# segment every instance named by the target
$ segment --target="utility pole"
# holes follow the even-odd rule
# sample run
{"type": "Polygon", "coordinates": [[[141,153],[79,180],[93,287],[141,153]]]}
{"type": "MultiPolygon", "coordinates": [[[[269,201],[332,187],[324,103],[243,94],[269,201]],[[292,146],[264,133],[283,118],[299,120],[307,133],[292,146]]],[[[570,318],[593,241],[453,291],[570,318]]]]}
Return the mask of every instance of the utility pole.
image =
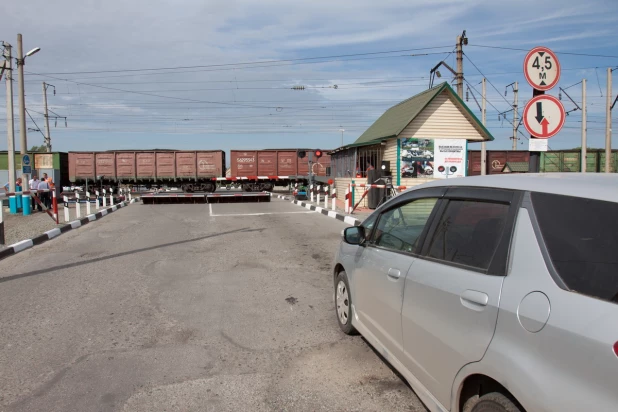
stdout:
{"type": "Polygon", "coordinates": [[[581,135],[582,133],[581,142],[581,172],[584,173],[586,172],[587,164],[587,135],[586,137],[587,129],[587,118],[586,95],[586,79],[582,79],[582,122],[581,135]]]}
{"type": "Polygon", "coordinates": [[[52,151],[51,142],[49,122],[48,108],[47,95],[47,86],[48,86],[44,81],[43,83],[44,108],[45,125],[46,129],[45,139],[45,143],[47,150],[48,153],[52,151]]]}
{"type": "Polygon", "coordinates": [[[463,53],[462,46],[468,44],[468,39],[464,30],[461,36],[457,36],[456,43],[456,61],[457,65],[456,76],[456,83],[457,93],[460,98],[463,99],[463,81],[464,77],[463,72],[463,53]]]}
{"type": "Polygon", "coordinates": [[[518,82],[516,82],[515,81],[513,90],[514,94],[513,115],[513,141],[512,150],[517,150],[517,145],[518,139],[517,135],[518,121],[518,82]]]}
{"type": "Polygon", "coordinates": [[[611,116],[612,94],[612,69],[608,67],[607,72],[607,82],[606,105],[607,103],[606,112],[606,128],[605,151],[605,173],[610,173],[611,155],[611,131],[612,121],[611,116]]]}
{"type": "MultiPolygon", "coordinates": [[[[482,80],[482,123],[485,127],[486,123],[486,80],[484,77],[482,80]]],[[[486,142],[483,140],[481,144],[481,175],[486,175],[487,167],[487,161],[486,156],[487,158],[486,147],[486,142]]]]}
{"type": "Polygon", "coordinates": [[[7,140],[8,162],[9,184],[9,192],[14,193],[16,188],[15,182],[16,178],[15,168],[14,131],[13,95],[13,87],[12,83],[13,79],[12,62],[12,46],[4,41],[5,58],[7,106],[7,140]]]}
{"type": "MultiPolygon", "coordinates": [[[[22,34],[17,34],[17,49],[18,55],[17,59],[18,77],[18,94],[19,106],[20,128],[20,152],[22,156],[27,154],[27,145],[26,124],[24,78],[24,56],[23,51],[22,34]]],[[[29,180],[29,176],[24,173],[22,180],[23,190],[29,190],[28,184],[29,180]]]]}

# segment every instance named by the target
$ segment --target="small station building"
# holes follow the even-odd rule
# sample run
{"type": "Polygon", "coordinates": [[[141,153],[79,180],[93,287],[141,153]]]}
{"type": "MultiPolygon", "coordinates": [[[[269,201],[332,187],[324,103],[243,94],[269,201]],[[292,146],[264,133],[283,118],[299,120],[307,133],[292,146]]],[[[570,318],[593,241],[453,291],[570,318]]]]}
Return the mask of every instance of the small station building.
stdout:
{"type": "Polygon", "coordinates": [[[345,189],[349,183],[375,183],[368,181],[369,170],[385,169],[390,177],[393,185],[411,187],[438,178],[451,178],[465,175],[467,168],[467,143],[473,142],[491,141],[495,139],[448,83],[444,82],[405,100],[390,108],[379,118],[353,143],[336,149],[331,152],[331,174],[336,183],[338,200],[344,201],[345,189]]]}

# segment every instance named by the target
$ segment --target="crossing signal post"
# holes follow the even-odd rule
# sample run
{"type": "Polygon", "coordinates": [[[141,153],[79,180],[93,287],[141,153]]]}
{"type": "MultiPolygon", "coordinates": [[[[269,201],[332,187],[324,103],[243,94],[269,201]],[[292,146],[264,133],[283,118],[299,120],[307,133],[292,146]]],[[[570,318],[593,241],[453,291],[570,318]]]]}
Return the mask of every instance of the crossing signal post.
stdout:
{"type": "MultiPolygon", "coordinates": [[[[545,104],[542,96],[547,91],[553,88],[559,81],[561,72],[560,64],[556,55],[549,49],[545,47],[534,47],[526,56],[524,60],[524,73],[527,81],[533,89],[533,99],[535,102],[535,109],[538,113],[524,110],[524,125],[530,133],[530,148],[529,172],[534,173],[538,173],[540,168],[540,151],[532,149],[532,147],[538,147],[536,139],[547,139],[557,133],[562,127],[564,120],[560,121],[559,116],[551,116],[549,108],[545,113],[545,106],[549,107],[551,104],[545,104]],[[535,119],[527,119],[526,112],[532,113],[529,115],[535,119]],[[551,134],[550,129],[555,129],[551,134]],[[540,126],[540,132],[537,130],[540,126]],[[533,124],[536,120],[537,124],[533,124]],[[536,102],[539,103],[537,107],[536,102]]],[[[564,112],[564,108],[556,98],[558,112],[564,112]]]]}

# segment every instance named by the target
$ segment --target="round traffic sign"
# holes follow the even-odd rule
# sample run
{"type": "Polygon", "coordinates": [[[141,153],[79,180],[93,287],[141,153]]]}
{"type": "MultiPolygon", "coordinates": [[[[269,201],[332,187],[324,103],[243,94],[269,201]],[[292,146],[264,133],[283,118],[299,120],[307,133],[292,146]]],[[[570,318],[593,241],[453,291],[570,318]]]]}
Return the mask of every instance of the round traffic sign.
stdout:
{"type": "Polygon", "coordinates": [[[30,164],[30,158],[28,154],[24,154],[22,157],[22,165],[25,166],[29,166],[30,164]]]}
{"type": "Polygon", "coordinates": [[[540,138],[550,138],[559,132],[563,126],[565,121],[566,115],[564,107],[558,99],[550,95],[539,95],[530,100],[526,105],[523,114],[523,121],[525,127],[531,135],[540,138]]]}
{"type": "Polygon", "coordinates": [[[561,72],[560,64],[556,55],[549,49],[545,47],[536,47],[526,54],[524,61],[524,72],[526,79],[531,86],[537,90],[546,91],[555,87],[559,80],[561,72]]]}

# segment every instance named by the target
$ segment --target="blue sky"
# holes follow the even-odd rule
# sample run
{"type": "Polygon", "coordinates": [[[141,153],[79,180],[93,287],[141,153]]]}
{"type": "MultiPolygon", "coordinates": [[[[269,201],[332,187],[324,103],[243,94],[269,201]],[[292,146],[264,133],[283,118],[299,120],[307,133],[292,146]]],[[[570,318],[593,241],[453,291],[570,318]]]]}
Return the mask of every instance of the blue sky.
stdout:
{"type": "MultiPolygon", "coordinates": [[[[532,93],[521,72],[525,50],[541,44],[557,51],[563,70],[559,85],[565,88],[586,78],[588,82],[588,139],[590,147],[603,147],[605,122],[606,68],[618,66],[618,57],[618,2],[607,0],[578,1],[564,0],[502,2],[481,0],[339,1],[284,2],[272,0],[186,1],[30,1],[1,3],[0,39],[15,45],[17,32],[23,33],[26,51],[37,46],[43,50],[26,61],[26,104],[35,122],[43,128],[41,82],[55,85],[48,97],[51,110],[69,119],[50,123],[54,151],[166,148],[185,149],[233,149],[303,147],[333,148],[340,145],[342,128],[345,143],[351,143],[390,106],[427,88],[430,68],[443,59],[455,67],[454,46],[456,36],[466,29],[470,44],[464,47],[465,80],[480,91],[481,75],[473,63],[488,77],[488,127],[496,139],[487,149],[511,148],[512,113],[499,120],[498,112],[509,111],[513,96],[511,90],[504,97],[505,85],[519,81],[520,112],[532,93]],[[345,55],[350,56],[305,60],[296,59],[345,55]],[[305,91],[291,90],[294,85],[306,86],[305,91]],[[366,54],[402,50],[394,53],[366,54]]],[[[549,141],[553,150],[580,146],[581,111],[571,112],[562,132],[549,141]]],[[[29,145],[42,144],[43,138],[38,131],[28,132],[29,145]]],[[[581,103],[581,85],[566,90],[576,102],[581,103]]],[[[5,119],[6,97],[3,86],[0,92],[0,116],[5,119]]],[[[519,149],[527,150],[527,140],[520,134],[519,149]]],[[[478,108],[470,95],[469,106],[480,117],[478,108]]],[[[0,138],[0,150],[6,150],[6,138],[0,138]]],[[[563,95],[566,110],[575,108],[563,95]]],[[[6,127],[2,121],[0,132],[6,137],[6,127]]],[[[445,69],[442,80],[452,81],[445,69]]]]}

